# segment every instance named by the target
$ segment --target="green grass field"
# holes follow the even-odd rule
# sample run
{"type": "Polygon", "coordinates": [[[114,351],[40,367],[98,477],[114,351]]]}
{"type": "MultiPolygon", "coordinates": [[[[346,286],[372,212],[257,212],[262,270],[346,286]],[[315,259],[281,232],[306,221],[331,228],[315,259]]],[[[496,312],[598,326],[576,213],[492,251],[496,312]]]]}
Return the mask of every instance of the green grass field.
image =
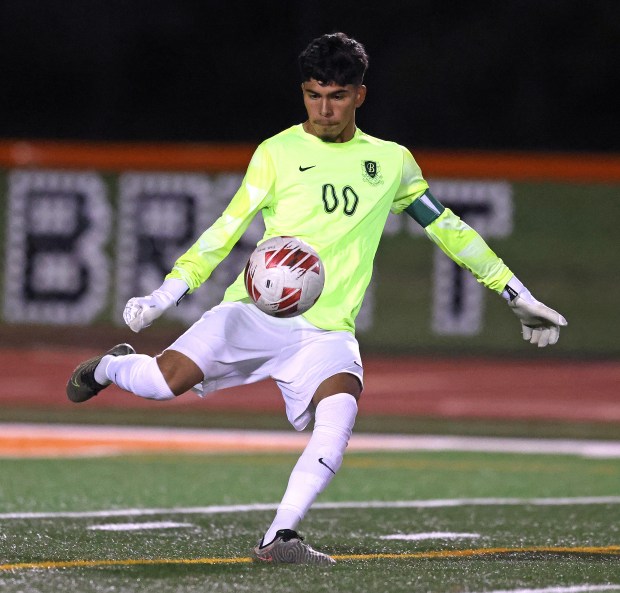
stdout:
{"type": "Polygon", "coordinates": [[[312,592],[454,592],[543,590],[561,593],[620,591],[620,459],[560,455],[516,454],[412,451],[399,453],[349,453],[340,472],[298,529],[312,546],[336,556],[338,563],[332,568],[257,565],[249,561],[249,550],[269,523],[297,454],[143,455],[73,459],[0,459],[0,589],[4,592],[225,592],[229,591],[312,592]]]}

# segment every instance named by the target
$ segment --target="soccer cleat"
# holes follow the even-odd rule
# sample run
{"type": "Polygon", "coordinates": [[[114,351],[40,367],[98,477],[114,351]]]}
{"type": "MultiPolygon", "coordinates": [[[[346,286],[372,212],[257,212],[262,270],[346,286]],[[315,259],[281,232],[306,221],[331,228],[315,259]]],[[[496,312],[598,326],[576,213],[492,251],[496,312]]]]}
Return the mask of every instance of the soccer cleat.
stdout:
{"type": "Polygon", "coordinates": [[[94,371],[101,360],[105,355],[119,356],[131,354],[135,354],[134,348],[128,344],[118,344],[103,354],[90,359],[83,362],[77,366],[66,386],[66,392],[69,399],[73,402],[78,403],[86,401],[96,395],[107,386],[97,382],[94,377],[94,371]]]}
{"type": "Polygon", "coordinates": [[[288,529],[283,529],[276,532],[276,536],[272,542],[263,546],[261,540],[253,550],[253,556],[255,561],[279,563],[315,565],[327,566],[337,563],[333,558],[323,553],[317,551],[303,542],[303,538],[298,535],[296,531],[288,529]]]}

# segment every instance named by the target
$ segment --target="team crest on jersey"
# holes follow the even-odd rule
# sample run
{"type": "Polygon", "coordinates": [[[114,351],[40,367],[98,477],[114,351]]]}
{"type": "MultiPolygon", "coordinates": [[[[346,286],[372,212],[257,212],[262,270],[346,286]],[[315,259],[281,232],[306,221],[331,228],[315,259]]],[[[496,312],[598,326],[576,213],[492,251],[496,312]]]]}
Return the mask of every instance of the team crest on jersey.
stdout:
{"type": "Polygon", "coordinates": [[[372,185],[377,185],[383,183],[383,178],[381,172],[380,166],[376,161],[364,160],[362,163],[362,176],[364,180],[372,185]]]}

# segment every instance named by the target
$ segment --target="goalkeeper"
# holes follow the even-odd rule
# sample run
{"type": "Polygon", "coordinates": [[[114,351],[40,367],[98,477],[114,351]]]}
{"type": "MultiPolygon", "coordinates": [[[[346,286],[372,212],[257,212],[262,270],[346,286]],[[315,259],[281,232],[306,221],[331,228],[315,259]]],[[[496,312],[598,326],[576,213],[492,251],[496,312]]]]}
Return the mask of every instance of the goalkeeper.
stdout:
{"type": "Polygon", "coordinates": [[[124,320],[137,333],[204,283],[237,242],[255,215],[261,213],[265,223],[265,239],[281,235],[295,236],[311,245],[321,255],[326,273],[325,289],[314,307],[300,317],[274,318],[259,311],[250,301],[244,287],[242,273],[227,290],[222,303],[210,310],[156,358],[137,353],[125,343],[77,366],[66,387],[69,400],[83,403],[112,383],[141,397],[165,401],[193,389],[202,396],[218,389],[273,378],[283,394],[288,419],[297,430],[303,430],[314,419],[311,438],[292,472],[275,518],[253,550],[256,561],[329,565],[335,560],[305,544],[296,529],[315,500],[339,470],[353,428],[363,385],[363,367],[353,325],[372,275],[373,260],[389,213],[407,213],[423,227],[427,236],[456,263],[468,270],[485,286],[502,297],[520,322],[523,338],[540,348],[557,342],[564,317],[538,301],[477,233],[434,197],[411,153],[401,145],[369,136],[355,126],[355,112],[365,101],[367,90],[362,81],[369,61],[363,46],[340,32],[314,39],[299,57],[306,122],[289,128],[261,143],[253,156],[241,186],[219,219],[177,260],[161,287],[148,296],[132,298],[124,310],[124,320]]]}

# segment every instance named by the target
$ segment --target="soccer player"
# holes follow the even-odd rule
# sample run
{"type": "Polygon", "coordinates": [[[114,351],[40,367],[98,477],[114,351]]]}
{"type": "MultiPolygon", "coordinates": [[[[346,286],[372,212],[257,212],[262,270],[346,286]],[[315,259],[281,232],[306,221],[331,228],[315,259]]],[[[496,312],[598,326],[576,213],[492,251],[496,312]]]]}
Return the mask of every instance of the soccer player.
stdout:
{"type": "Polygon", "coordinates": [[[434,197],[411,153],[401,145],[369,136],[355,126],[355,113],[367,97],[363,79],[369,61],[363,45],[340,32],[315,38],[299,56],[306,120],[264,141],[254,153],[241,186],[221,216],[176,263],[159,288],[149,295],[128,300],[123,319],[137,333],[205,282],[234,246],[257,213],[262,213],[266,228],[264,239],[281,235],[296,236],[311,245],[320,254],[327,274],[324,290],[316,305],[300,317],[276,318],[261,312],[248,298],[241,273],[224,295],[223,302],[208,311],[158,357],[138,354],[125,343],[77,366],[66,387],[69,400],[84,402],[112,383],[141,397],[165,401],[192,389],[202,395],[218,389],[273,378],[283,394],[288,419],[298,431],[314,420],[311,438],[293,470],[274,519],[254,549],[254,558],[261,561],[331,565],[335,560],[305,544],[295,530],[320,492],[325,488],[339,470],[353,428],[363,384],[363,369],[353,324],[371,277],[373,261],[388,213],[406,212],[424,228],[426,235],[457,263],[471,272],[485,286],[502,296],[521,322],[523,338],[540,347],[555,343],[566,320],[557,312],[538,302],[476,232],[434,197]]]}

